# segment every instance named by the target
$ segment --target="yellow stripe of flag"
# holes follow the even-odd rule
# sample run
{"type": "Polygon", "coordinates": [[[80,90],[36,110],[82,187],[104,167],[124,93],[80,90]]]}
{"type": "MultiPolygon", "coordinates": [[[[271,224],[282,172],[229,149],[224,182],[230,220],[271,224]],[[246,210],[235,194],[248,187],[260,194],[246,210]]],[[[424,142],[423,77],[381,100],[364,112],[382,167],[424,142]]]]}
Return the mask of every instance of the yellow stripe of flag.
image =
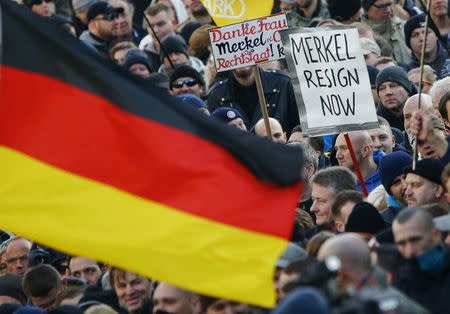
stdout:
{"type": "Polygon", "coordinates": [[[276,260],[286,245],[286,241],[276,237],[248,231],[188,214],[155,202],[138,197],[109,186],[70,173],[45,164],[28,156],[5,147],[0,147],[0,172],[2,176],[0,183],[0,207],[2,227],[7,230],[71,254],[86,256],[133,271],[145,269],[141,274],[151,278],[167,282],[197,292],[268,306],[273,306],[275,298],[271,278],[276,260]]]}

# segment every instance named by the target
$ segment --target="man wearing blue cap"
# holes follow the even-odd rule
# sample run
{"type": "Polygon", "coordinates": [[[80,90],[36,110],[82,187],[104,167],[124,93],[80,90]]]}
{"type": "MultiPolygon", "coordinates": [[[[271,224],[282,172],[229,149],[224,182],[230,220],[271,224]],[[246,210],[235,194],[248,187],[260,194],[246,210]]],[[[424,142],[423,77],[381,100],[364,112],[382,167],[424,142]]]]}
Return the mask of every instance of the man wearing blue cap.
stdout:
{"type": "Polygon", "coordinates": [[[243,131],[247,131],[247,129],[240,113],[240,112],[233,108],[227,107],[222,107],[217,109],[212,112],[212,117],[227,124],[237,128],[243,131]]]}

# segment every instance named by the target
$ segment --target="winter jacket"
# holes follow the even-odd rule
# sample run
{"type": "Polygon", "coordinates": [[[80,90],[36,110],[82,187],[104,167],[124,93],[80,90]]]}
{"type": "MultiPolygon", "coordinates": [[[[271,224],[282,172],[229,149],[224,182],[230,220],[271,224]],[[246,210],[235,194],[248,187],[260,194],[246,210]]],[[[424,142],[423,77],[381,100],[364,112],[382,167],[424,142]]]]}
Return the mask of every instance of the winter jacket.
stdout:
{"type": "Polygon", "coordinates": [[[372,28],[375,33],[380,36],[384,38],[388,41],[392,48],[393,52],[393,57],[397,62],[401,62],[408,63],[411,61],[411,50],[407,46],[405,41],[404,32],[404,27],[405,21],[395,16],[389,20],[379,21],[372,21],[368,19],[366,15],[363,18],[363,22],[372,28]]]}
{"type": "Polygon", "coordinates": [[[89,32],[88,29],[81,34],[79,38],[80,40],[88,43],[95,47],[100,53],[106,56],[108,55],[109,43],[108,41],[103,40],[89,32]]]}
{"type": "MultiPolygon", "coordinates": [[[[284,72],[274,70],[270,71],[260,70],[261,78],[269,116],[278,120],[285,131],[289,131],[299,124],[299,116],[295,99],[291,78],[284,72]]],[[[226,80],[216,82],[210,89],[207,99],[208,106],[211,112],[220,107],[232,107],[240,112],[249,131],[262,117],[258,99],[254,104],[241,104],[239,95],[236,91],[238,83],[231,72],[226,80]],[[252,116],[247,116],[244,106],[255,106],[254,111],[252,116]]],[[[247,88],[256,90],[255,83],[247,88]]]]}
{"type": "Polygon", "coordinates": [[[445,255],[442,265],[434,269],[427,271],[421,270],[416,258],[407,261],[407,263],[402,266],[397,273],[397,278],[394,285],[408,296],[428,309],[433,313],[450,313],[450,299],[447,294],[450,290],[450,251],[448,247],[444,245],[442,245],[445,255]]]}
{"type": "MultiPolygon", "coordinates": [[[[437,42],[438,48],[438,52],[436,57],[433,61],[429,63],[425,63],[425,64],[430,66],[434,71],[438,79],[445,77],[446,72],[445,65],[446,61],[449,57],[449,56],[446,50],[438,40],[437,42]]],[[[420,67],[420,61],[413,53],[412,56],[412,62],[407,65],[411,69],[415,68],[420,67]]]]}
{"type": "Polygon", "coordinates": [[[384,220],[384,221],[390,225],[391,225],[393,221],[396,216],[403,208],[395,199],[392,195],[388,195],[386,202],[387,208],[380,212],[380,214],[384,220]]]}
{"type": "MultiPolygon", "coordinates": [[[[377,187],[382,184],[381,179],[381,177],[378,171],[378,167],[381,160],[385,155],[385,153],[381,150],[374,150],[373,153],[373,158],[375,162],[377,165],[377,170],[368,177],[364,182],[366,186],[368,193],[369,193],[377,187]]],[[[357,190],[361,192],[362,190],[361,186],[359,181],[357,181],[357,190]]]]}
{"type": "Polygon", "coordinates": [[[316,9],[312,16],[313,17],[305,17],[302,12],[298,7],[298,5],[294,3],[292,11],[287,14],[287,18],[289,27],[306,27],[310,26],[314,27],[321,21],[330,17],[326,1],[318,1],[316,9]]]}
{"type": "Polygon", "coordinates": [[[399,116],[397,116],[392,113],[384,107],[380,100],[378,104],[377,109],[377,115],[382,117],[386,119],[389,123],[391,127],[394,127],[402,131],[404,130],[404,119],[403,115],[399,116]]]}

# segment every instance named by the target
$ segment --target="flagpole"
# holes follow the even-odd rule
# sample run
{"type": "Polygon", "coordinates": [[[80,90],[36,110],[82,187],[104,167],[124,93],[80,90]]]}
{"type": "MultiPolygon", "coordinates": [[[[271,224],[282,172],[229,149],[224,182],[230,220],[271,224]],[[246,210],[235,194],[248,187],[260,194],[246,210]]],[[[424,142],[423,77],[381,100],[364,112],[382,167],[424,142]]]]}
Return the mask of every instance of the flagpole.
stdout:
{"type": "Polygon", "coordinates": [[[354,168],[361,186],[362,191],[363,193],[366,197],[368,196],[368,192],[358,163],[351,141],[349,137],[348,133],[344,133],[344,137],[348,148],[350,153],[354,168]]]}
{"type": "MultiPolygon", "coordinates": [[[[423,79],[424,61],[425,48],[427,40],[428,34],[429,23],[429,19],[430,13],[429,15],[431,0],[428,0],[428,2],[426,8],[425,24],[424,35],[424,39],[423,44],[421,48],[420,65],[420,74],[418,98],[418,109],[419,111],[421,107],[422,83],[423,79]]],[[[417,149],[418,141],[417,136],[414,136],[413,139],[414,140],[413,147],[413,158],[412,169],[415,170],[418,156],[417,149]]],[[[423,5],[422,1],[420,1],[422,4],[423,5]]]]}
{"type": "Polygon", "coordinates": [[[266,101],[265,99],[263,87],[259,69],[257,65],[253,65],[255,80],[259,101],[261,111],[264,121],[267,136],[269,140],[272,140],[272,135],[269,120],[266,101]]]}

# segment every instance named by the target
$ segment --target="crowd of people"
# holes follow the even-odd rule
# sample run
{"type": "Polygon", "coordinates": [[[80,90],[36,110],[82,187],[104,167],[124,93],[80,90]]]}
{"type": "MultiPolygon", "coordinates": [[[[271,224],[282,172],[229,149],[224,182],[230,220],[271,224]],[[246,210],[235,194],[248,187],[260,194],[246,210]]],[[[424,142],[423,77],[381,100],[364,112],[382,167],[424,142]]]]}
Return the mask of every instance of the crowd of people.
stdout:
{"type": "Polygon", "coordinates": [[[219,73],[215,70],[208,31],[216,25],[200,0],[15,0],[72,37],[108,61],[112,67],[139,77],[154,91],[173,95],[186,104],[220,122],[284,145],[297,146],[303,151],[305,181],[298,202],[297,213],[290,242],[274,266],[273,288],[277,297],[277,305],[273,310],[228,300],[201,295],[81,256],[70,256],[3,230],[0,234],[0,313],[170,313],[174,314],[267,313],[450,313],[450,248],[450,89],[450,0],[430,0],[428,32],[425,39],[426,1],[402,0],[276,0],[272,13],[286,12],[289,27],[325,27],[331,25],[354,25],[358,30],[362,51],[367,67],[379,124],[379,129],[348,132],[357,163],[355,167],[345,135],[303,137],[292,81],[285,59],[258,65],[269,115],[270,134],[262,117],[255,81],[255,71],[251,66],[219,73]],[[424,62],[422,79],[420,65],[421,58],[424,62]],[[361,183],[355,174],[359,168],[361,183]]]}

